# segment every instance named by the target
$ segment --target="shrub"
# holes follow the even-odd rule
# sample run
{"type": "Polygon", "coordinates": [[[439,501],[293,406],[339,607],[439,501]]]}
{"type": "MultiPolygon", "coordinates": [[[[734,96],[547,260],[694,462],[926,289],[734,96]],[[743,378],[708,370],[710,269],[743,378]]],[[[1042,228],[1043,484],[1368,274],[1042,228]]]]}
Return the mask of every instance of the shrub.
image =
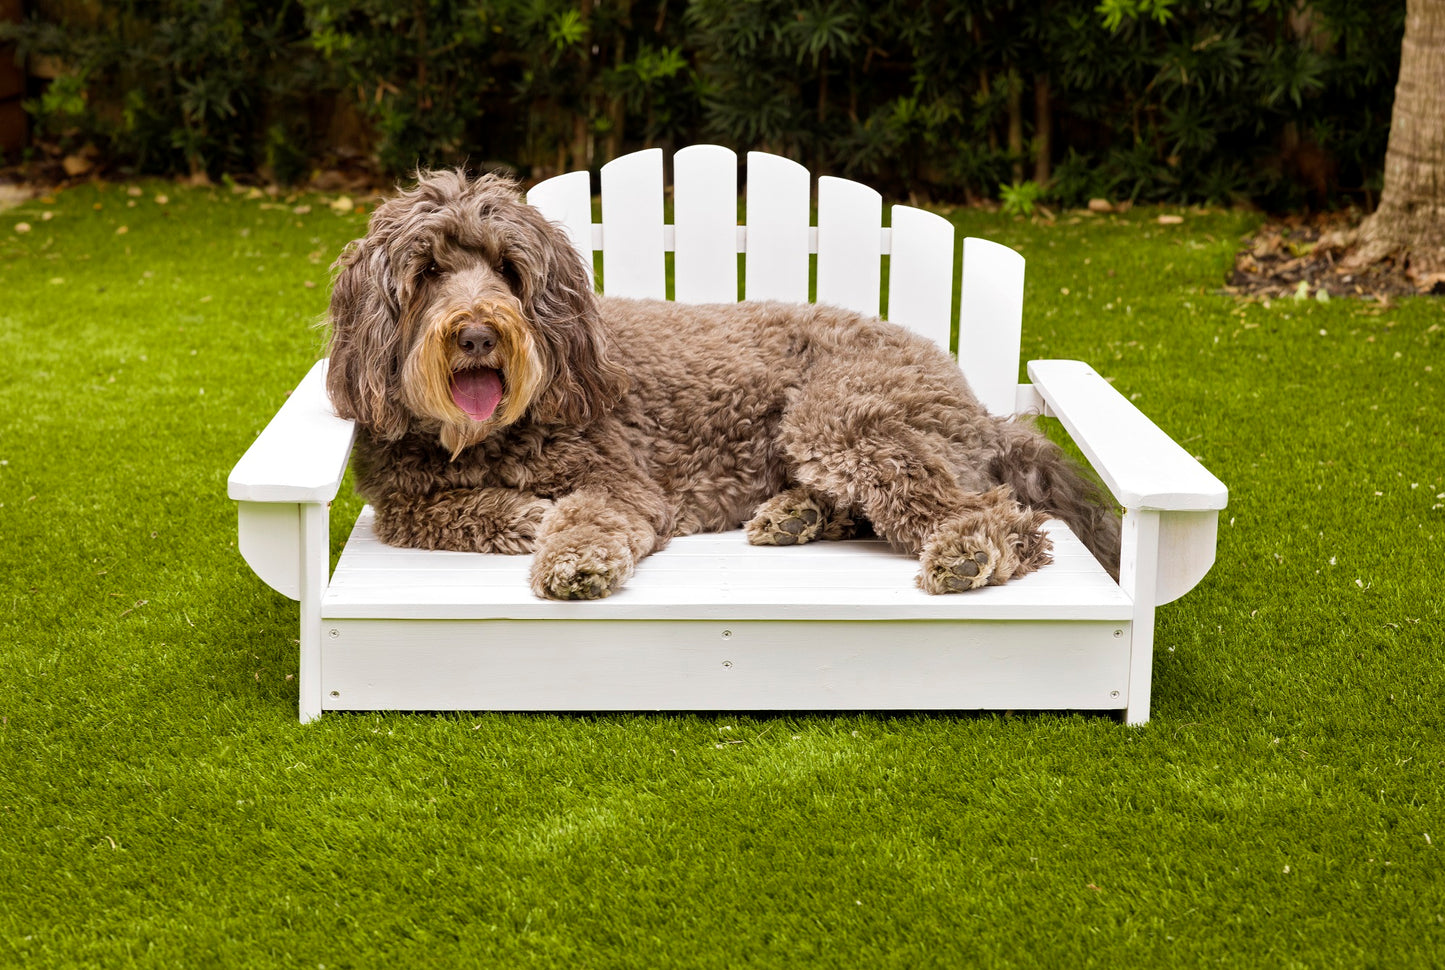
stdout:
{"type": "Polygon", "coordinates": [[[295,121],[305,93],[314,89],[318,74],[311,59],[297,56],[306,34],[296,7],[249,0],[124,0],[118,3],[81,3],[65,21],[33,20],[0,33],[15,40],[21,56],[43,56],[64,64],[64,71],[39,98],[27,103],[40,137],[68,150],[92,143],[111,157],[144,171],[218,174],[227,169],[248,170],[311,153],[312,145],[281,146],[278,142],[299,136],[305,128],[295,121]]]}
{"type": "Polygon", "coordinates": [[[155,172],[262,168],[279,178],[302,174],[320,151],[327,113],[344,104],[366,123],[367,150],[386,173],[401,174],[421,165],[503,163],[536,176],[598,164],[640,145],[714,139],[741,149],[764,148],[799,158],[821,171],[864,176],[892,193],[966,199],[1033,182],[1043,198],[1073,206],[1096,194],[1137,200],[1220,201],[1249,197],[1279,207],[1369,194],[1379,182],[1403,25],[1399,0],[1058,0],[1033,5],[1000,0],[689,0],[685,4],[543,0],[280,0],[127,0],[113,6],[81,1],[75,14],[0,29],[27,55],[46,54],[67,68],[30,106],[41,138],[64,147],[92,143],[117,161],[155,172]]]}

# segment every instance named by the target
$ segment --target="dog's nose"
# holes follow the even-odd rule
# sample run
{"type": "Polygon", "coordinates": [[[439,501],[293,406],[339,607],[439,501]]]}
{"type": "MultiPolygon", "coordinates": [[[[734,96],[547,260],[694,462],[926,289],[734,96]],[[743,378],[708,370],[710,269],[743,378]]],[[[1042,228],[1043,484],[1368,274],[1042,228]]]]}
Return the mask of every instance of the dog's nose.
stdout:
{"type": "Polygon", "coordinates": [[[483,357],[491,353],[496,347],[498,340],[498,335],[492,327],[484,324],[469,324],[458,332],[455,339],[459,349],[470,356],[483,357]]]}

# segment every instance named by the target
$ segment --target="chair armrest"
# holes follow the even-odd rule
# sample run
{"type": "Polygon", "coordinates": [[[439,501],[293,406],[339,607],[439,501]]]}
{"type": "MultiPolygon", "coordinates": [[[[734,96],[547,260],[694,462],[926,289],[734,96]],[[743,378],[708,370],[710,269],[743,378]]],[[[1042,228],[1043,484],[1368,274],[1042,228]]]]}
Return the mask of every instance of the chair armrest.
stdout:
{"type": "Polygon", "coordinates": [[[1046,415],[1058,418],[1120,505],[1128,509],[1171,511],[1217,511],[1227,506],[1228,488],[1084,362],[1065,360],[1035,360],[1028,363],[1028,374],[1046,406],[1046,415]]]}
{"type": "Polygon", "coordinates": [[[336,417],[326,393],[325,380],[327,361],[323,359],[313,366],[233,469],[228,480],[228,497],[241,502],[319,503],[329,502],[337,495],[355,435],[354,421],[336,417]]]}

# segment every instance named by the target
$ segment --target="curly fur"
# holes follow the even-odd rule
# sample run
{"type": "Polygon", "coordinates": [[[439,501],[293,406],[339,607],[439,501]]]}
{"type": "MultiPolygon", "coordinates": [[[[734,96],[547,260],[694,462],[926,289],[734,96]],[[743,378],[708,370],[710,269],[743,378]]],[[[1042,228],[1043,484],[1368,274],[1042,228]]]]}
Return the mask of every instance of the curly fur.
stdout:
{"type": "Polygon", "coordinates": [[[1064,519],[1111,572],[1117,569],[1120,522],[1100,491],[1054,445],[1025,424],[991,417],[979,406],[954,362],[928,341],[894,325],[829,306],[758,303],[697,306],[596,296],[580,254],[505,179],[434,171],[375,211],[366,236],[343,253],[331,302],[328,389],[336,411],[358,422],[358,489],[375,508],[378,536],[393,545],[534,555],[530,582],[541,597],[596,598],[619,589],[641,559],[677,535],[746,527],[749,542],[782,545],[846,537],[863,525],[920,559],[919,587],[940,594],[1005,582],[1049,563],[1049,541],[1038,529],[1050,514],[1064,519]]]}

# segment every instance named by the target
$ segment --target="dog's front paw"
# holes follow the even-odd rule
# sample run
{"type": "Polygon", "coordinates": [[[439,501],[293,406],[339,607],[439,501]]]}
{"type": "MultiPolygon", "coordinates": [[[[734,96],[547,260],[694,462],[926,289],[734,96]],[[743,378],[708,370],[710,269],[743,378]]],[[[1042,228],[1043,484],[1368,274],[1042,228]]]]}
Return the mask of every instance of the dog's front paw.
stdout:
{"type": "Polygon", "coordinates": [[[632,573],[634,566],[633,556],[625,544],[578,547],[553,541],[554,537],[549,537],[538,551],[532,567],[531,586],[536,595],[546,598],[564,600],[582,600],[599,599],[610,595],[622,586],[632,573]]]}
{"type": "Polygon", "coordinates": [[[512,554],[523,554],[533,551],[542,526],[543,517],[554,506],[550,500],[539,498],[529,498],[518,503],[514,517],[505,529],[499,531],[492,541],[490,551],[512,554]]]}

